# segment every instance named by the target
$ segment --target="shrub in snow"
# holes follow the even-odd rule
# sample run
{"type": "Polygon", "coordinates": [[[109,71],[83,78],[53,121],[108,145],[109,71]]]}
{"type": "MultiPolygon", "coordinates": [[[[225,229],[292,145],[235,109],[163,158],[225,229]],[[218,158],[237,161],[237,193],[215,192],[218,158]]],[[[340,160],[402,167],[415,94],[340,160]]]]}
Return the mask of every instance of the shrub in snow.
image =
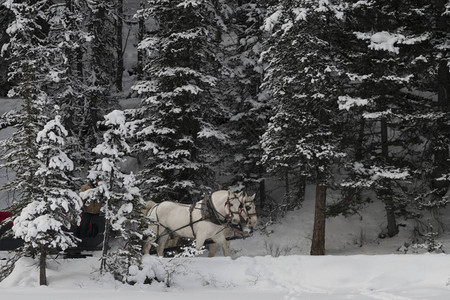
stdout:
{"type": "Polygon", "coordinates": [[[181,247],[181,252],[177,254],[171,259],[165,262],[164,263],[163,267],[165,274],[164,282],[167,287],[172,286],[172,282],[174,275],[182,273],[187,273],[186,265],[188,262],[187,260],[182,258],[196,257],[204,252],[204,247],[200,250],[196,250],[196,246],[194,241],[190,246],[181,247]]]}
{"type": "Polygon", "coordinates": [[[444,253],[443,244],[435,240],[440,233],[433,231],[433,227],[430,223],[429,227],[429,231],[423,234],[422,242],[417,242],[410,244],[411,243],[406,243],[399,248],[398,251],[405,253],[444,253]]]}

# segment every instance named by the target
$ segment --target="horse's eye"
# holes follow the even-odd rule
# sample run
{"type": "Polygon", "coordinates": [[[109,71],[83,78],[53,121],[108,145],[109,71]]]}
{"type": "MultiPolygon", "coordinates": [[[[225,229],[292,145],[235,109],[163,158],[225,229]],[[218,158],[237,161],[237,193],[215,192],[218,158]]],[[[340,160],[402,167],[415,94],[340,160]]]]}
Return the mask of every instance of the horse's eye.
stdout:
{"type": "Polygon", "coordinates": [[[246,206],[246,210],[248,211],[251,210],[251,206],[246,206]]]}
{"type": "Polygon", "coordinates": [[[243,208],[243,204],[241,203],[239,206],[240,210],[241,209],[243,208]]]}

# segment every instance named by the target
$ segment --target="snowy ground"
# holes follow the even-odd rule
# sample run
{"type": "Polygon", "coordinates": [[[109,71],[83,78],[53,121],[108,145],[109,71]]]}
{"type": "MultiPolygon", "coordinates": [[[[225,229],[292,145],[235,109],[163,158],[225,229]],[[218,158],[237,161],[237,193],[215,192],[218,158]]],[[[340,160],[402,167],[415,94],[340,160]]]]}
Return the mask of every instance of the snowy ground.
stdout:
{"type": "MultiPolygon", "coordinates": [[[[62,296],[67,300],[84,298],[113,300],[120,299],[212,299],[257,299],[261,300],[286,299],[443,299],[449,299],[450,257],[444,254],[436,255],[331,256],[315,257],[294,255],[275,258],[270,256],[244,257],[234,259],[221,257],[210,259],[201,257],[185,259],[173,274],[172,287],[168,288],[161,283],[144,286],[126,286],[115,283],[107,277],[100,277],[97,271],[99,264],[98,257],[81,260],[66,260],[58,259],[51,262],[48,273],[49,287],[37,287],[38,271],[32,260],[24,260],[17,266],[18,270],[0,284],[1,299],[57,299],[62,296]]],[[[179,262],[147,257],[148,263],[160,265],[161,273],[163,264],[176,266],[179,262]]]]}
{"type": "MultiPolygon", "coordinates": [[[[90,258],[66,260],[60,257],[49,262],[48,279],[49,287],[38,287],[38,270],[35,262],[30,259],[22,259],[12,274],[0,284],[1,299],[56,299],[63,296],[67,300],[85,298],[114,300],[133,299],[157,299],[161,300],[184,299],[256,299],[260,300],[287,299],[378,299],[395,300],[418,299],[450,299],[450,256],[446,254],[414,254],[397,251],[406,242],[410,241],[413,224],[406,222],[399,235],[391,239],[381,239],[377,237],[383,225],[383,210],[379,204],[373,203],[359,216],[349,218],[337,217],[327,221],[327,255],[322,257],[312,257],[308,255],[312,229],[313,195],[311,186],[307,192],[307,198],[302,209],[289,213],[279,222],[268,226],[265,231],[256,231],[253,236],[244,240],[231,241],[232,257],[163,259],[148,255],[145,260],[147,265],[152,267],[160,280],[165,280],[171,274],[171,287],[159,281],[149,285],[129,286],[114,282],[111,278],[99,275],[99,252],[90,258]]],[[[444,250],[449,249],[450,238],[443,233],[438,240],[444,244],[444,250]]]]}

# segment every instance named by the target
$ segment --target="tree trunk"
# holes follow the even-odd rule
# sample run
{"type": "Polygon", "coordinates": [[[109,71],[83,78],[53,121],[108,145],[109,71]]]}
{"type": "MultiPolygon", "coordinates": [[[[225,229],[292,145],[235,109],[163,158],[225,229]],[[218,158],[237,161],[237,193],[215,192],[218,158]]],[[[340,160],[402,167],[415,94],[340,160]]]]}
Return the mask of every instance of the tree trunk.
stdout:
{"type": "Polygon", "coordinates": [[[387,121],[385,117],[382,117],[381,120],[381,143],[382,157],[384,158],[384,162],[387,163],[389,158],[388,147],[388,130],[387,121]]]}
{"type": "Polygon", "coordinates": [[[39,265],[40,271],[40,278],[39,276],[40,285],[47,285],[46,270],[46,260],[47,252],[44,246],[41,246],[40,253],[39,265]]]}
{"type": "MultiPolygon", "coordinates": [[[[136,69],[137,77],[138,80],[141,80],[143,76],[143,63],[144,65],[143,58],[143,51],[141,50],[137,50],[137,65],[136,69]]],[[[145,21],[143,17],[139,17],[138,26],[138,33],[137,38],[139,44],[144,39],[145,33],[145,21]]],[[[144,9],[145,5],[143,1],[141,2],[140,3],[140,9],[144,9]]]]}
{"type": "Polygon", "coordinates": [[[326,195],[327,187],[323,185],[319,184],[316,187],[315,211],[313,235],[310,254],[313,255],[325,255],[325,217],[326,199],[326,195]]]}
{"type": "MultiPolygon", "coordinates": [[[[385,186],[384,190],[380,192],[381,199],[382,199],[385,205],[386,214],[387,220],[387,224],[388,236],[392,237],[398,234],[398,228],[396,222],[395,209],[395,205],[393,200],[392,191],[390,188],[391,184],[390,185],[389,179],[382,184],[385,186]]],[[[383,117],[381,120],[381,144],[383,161],[387,165],[389,160],[388,143],[388,131],[387,120],[383,117]]]]}
{"type": "Polygon", "coordinates": [[[446,32],[448,28],[447,23],[447,16],[442,14],[445,12],[445,6],[447,2],[447,0],[434,0],[434,3],[436,11],[436,26],[437,30],[441,31],[446,32]]]}
{"type": "Polygon", "coordinates": [[[306,182],[302,176],[300,176],[297,185],[297,206],[300,207],[304,201],[305,199],[306,182]]]}
{"type": "Polygon", "coordinates": [[[363,147],[365,132],[365,119],[362,117],[360,120],[359,125],[359,129],[358,138],[356,142],[355,149],[355,160],[357,161],[361,161],[363,158],[363,147]]]}
{"type": "Polygon", "coordinates": [[[116,86],[118,91],[122,91],[123,90],[122,85],[123,85],[122,81],[124,68],[123,55],[122,37],[123,19],[123,0],[118,0],[117,7],[117,32],[116,51],[117,55],[116,86]]]}
{"type": "Polygon", "coordinates": [[[262,179],[260,182],[259,186],[260,204],[261,209],[263,209],[266,201],[265,181],[265,180],[266,179],[262,179]]]}
{"type": "Polygon", "coordinates": [[[385,207],[387,218],[387,223],[388,237],[392,237],[398,234],[399,231],[396,223],[395,208],[393,200],[391,195],[387,195],[385,199],[384,198],[385,207]]]}
{"type": "MultiPolygon", "coordinates": [[[[101,261],[100,272],[102,275],[105,270],[106,272],[106,263],[108,251],[110,227],[110,220],[108,217],[105,221],[104,240],[103,239],[102,252],[102,256],[101,261]]],[[[108,204],[109,203],[105,204],[108,205],[108,204]]]]}
{"type": "Polygon", "coordinates": [[[292,200],[291,199],[291,191],[289,179],[289,173],[287,170],[285,173],[285,201],[286,207],[285,206],[286,211],[287,209],[290,205],[292,200]]]}

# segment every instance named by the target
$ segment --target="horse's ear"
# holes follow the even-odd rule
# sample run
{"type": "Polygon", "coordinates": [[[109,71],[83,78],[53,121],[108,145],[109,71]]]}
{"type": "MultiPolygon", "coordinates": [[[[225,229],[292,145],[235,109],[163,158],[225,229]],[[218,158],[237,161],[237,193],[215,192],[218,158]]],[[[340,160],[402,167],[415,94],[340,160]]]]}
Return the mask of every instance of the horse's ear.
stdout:
{"type": "Polygon", "coordinates": [[[243,192],[240,192],[236,194],[239,199],[243,194],[243,192]]]}
{"type": "Polygon", "coordinates": [[[255,199],[256,193],[252,194],[254,195],[248,196],[248,201],[253,201],[255,199]]]}

